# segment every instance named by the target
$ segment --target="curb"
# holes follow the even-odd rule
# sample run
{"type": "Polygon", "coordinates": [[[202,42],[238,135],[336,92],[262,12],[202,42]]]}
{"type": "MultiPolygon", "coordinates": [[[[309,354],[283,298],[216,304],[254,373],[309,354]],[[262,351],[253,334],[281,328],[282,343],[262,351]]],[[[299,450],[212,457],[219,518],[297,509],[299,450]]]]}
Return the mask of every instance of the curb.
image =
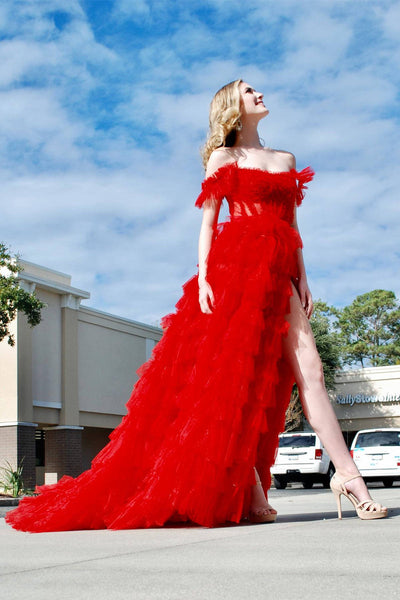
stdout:
{"type": "Polygon", "coordinates": [[[20,499],[21,498],[4,497],[0,497],[0,508],[3,507],[14,506],[18,506],[20,499]]]}

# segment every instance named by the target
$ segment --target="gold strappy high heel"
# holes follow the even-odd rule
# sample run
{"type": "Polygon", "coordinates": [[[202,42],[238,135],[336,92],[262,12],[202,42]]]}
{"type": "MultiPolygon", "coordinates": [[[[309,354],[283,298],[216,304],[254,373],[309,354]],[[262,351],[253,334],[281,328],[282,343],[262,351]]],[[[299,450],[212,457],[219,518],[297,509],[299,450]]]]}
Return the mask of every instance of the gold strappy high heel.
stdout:
{"type": "MultiPolygon", "coordinates": [[[[277,515],[276,511],[273,513],[267,511],[276,510],[272,508],[262,508],[254,510],[250,510],[248,519],[252,523],[271,523],[276,521],[277,515]]],[[[256,484],[262,486],[261,481],[257,481],[256,484]]]]}
{"type": "Polygon", "coordinates": [[[340,480],[339,476],[335,473],[330,482],[330,487],[336,499],[338,512],[338,518],[342,520],[341,499],[341,495],[343,495],[350,500],[354,507],[359,518],[363,520],[369,520],[383,518],[387,517],[387,509],[384,509],[381,504],[370,500],[359,502],[357,498],[345,488],[346,483],[362,476],[359,475],[352,477],[346,481],[340,480]]]}

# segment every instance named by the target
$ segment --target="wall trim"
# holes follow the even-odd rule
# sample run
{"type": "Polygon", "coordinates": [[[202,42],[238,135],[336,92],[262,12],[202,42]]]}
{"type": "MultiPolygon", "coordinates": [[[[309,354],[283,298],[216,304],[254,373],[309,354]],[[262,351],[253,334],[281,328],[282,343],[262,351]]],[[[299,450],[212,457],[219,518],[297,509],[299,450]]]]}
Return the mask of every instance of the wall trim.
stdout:
{"type": "Polygon", "coordinates": [[[43,430],[51,430],[49,431],[56,430],[82,430],[85,428],[81,426],[77,426],[59,425],[57,426],[49,426],[43,427],[43,430]]]}
{"type": "Polygon", "coordinates": [[[0,427],[20,426],[37,427],[38,427],[38,424],[36,423],[26,422],[12,421],[10,422],[0,422],[0,427]]]}
{"type": "Polygon", "coordinates": [[[47,402],[38,400],[34,400],[33,403],[33,407],[48,408],[57,409],[61,409],[62,407],[62,403],[60,402],[47,402]]]}

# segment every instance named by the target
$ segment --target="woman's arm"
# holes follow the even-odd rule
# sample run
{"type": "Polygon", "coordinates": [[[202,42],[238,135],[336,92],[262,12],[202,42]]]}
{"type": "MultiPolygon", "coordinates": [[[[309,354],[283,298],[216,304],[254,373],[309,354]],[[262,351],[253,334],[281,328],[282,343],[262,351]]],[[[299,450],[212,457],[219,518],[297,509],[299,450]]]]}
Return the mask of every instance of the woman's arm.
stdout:
{"type": "MultiPolygon", "coordinates": [[[[218,202],[211,198],[204,203],[202,224],[200,229],[198,249],[199,255],[199,272],[198,276],[199,292],[199,301],[202,312],[208,314],[212,313],[212,308],[214,304],[214,296],[210,285],[207,281],[207,259],[211,246],[214,232],[214,228],[218,221],[220,206],[218,202]]],[[[206,172],[206,178],[210,177],[211,175],[228,162],[233,161],[225,148],[220,148],[213,151],[208,162],[206,172]]]]}
{"type": "Polygon", "coordinates": [[[199,291],[199,301],[202,312],[208,314],[212,313],[212,308],[214,304],[214,297],[211,287],[206,279],[207,273],[207,260],[213,237],[214,227],[218,219],[219,207],[215,204],[207,205],[203,210],[203,217],[200,230],[198,250],[199,252],[199,273],[198,277],[199,291]]]}
{"type": "MultiPolygon", "coordinates": [[[[301,303],[306,313],[308,319],[310,319],[313,311],[313,305],[312,296],[308,285],[304,262],[303,253],[301,248],[298,248],[297,251],[298,273],[298,278],[295,283],[295,285],[300,297],[301,303]]],[[[294,216],[292,226],[299,234],[299,230],[297,222],[296,208],[295,206],[294,212],[294,216]]]]}

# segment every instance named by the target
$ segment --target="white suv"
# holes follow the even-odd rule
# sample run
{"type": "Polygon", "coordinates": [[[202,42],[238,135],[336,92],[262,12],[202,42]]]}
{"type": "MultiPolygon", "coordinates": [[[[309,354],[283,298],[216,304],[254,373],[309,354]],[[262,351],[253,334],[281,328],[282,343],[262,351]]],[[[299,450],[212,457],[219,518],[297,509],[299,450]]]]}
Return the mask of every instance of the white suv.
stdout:
{"type": "Polygon", "coordinates": [[[287,433],[279,435],[279,445],[275,462],[271,469],[276,489],[285,489],[288,482],[302,482],[304,488],[308,489],[312,488],[313,484],[318,482],[323,483],[324,487],[329,487],[330,480],[334,472],[334,468],[327,453],[317,435],[312,432],[304,432],[300,433],[287,433]]]}
{"type": "Polygon", "coordinates": [[[380,480],[387,487],[392,486],[395,480],[400,480],[400,429],[390,428],[385,428],[381,429],[374,429],[362,430],[357,433],[351,445],[351,453],[356,464],[361,474],[367,481],[380,480]]]}

